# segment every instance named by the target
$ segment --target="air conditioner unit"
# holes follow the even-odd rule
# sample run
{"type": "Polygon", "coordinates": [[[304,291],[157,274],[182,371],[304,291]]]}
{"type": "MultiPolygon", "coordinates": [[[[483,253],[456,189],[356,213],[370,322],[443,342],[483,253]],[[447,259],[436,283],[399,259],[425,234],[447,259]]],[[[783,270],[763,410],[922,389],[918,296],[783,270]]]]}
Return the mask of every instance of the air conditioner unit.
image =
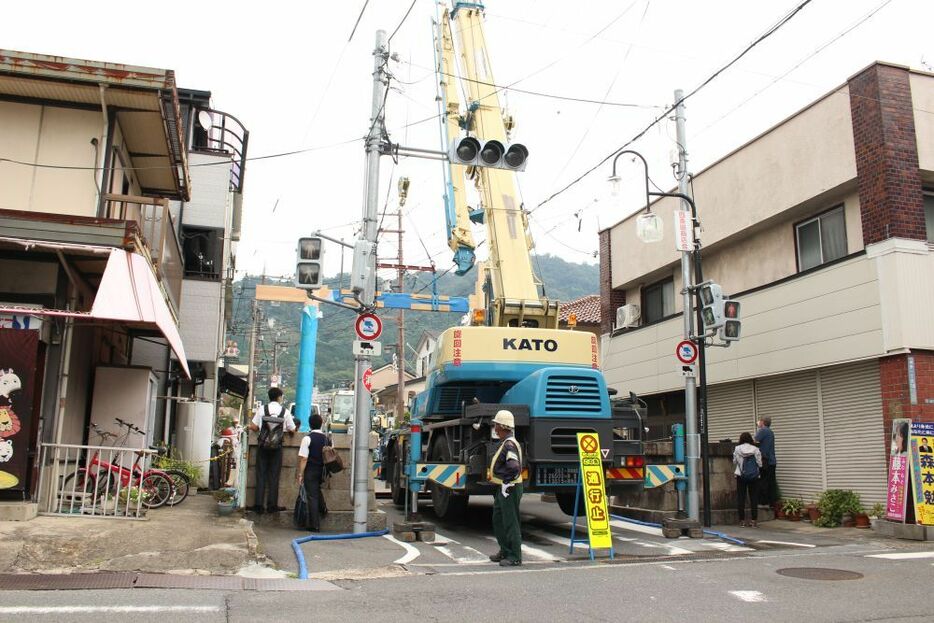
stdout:
{"type": "Polygon", "coordinates": [[[640,306],[633,304],[627,304],[619,307],[616,312],[616,327],[617,329],[634,327],[639,325],[641,315],[640,306]]]}

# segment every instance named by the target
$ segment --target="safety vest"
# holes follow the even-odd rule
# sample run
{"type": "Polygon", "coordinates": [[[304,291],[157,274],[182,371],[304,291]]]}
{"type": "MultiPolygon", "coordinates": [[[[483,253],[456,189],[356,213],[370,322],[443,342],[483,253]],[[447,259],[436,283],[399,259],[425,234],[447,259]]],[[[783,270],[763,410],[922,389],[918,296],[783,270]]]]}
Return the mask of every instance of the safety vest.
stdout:
{"type": "Polygon", "coordinates": [[[489,469],[489,481],[495,484],[504,484],[503,480],[495,475],[494,468],[501,453],[506,446],[506,442],[511,440],[518,453],[518,459],[520,470],[518,476],[510,484],[522,484],[522,452],[521,447],[514,436],[509,436],[502,442],[492,458],[489,469]]]}

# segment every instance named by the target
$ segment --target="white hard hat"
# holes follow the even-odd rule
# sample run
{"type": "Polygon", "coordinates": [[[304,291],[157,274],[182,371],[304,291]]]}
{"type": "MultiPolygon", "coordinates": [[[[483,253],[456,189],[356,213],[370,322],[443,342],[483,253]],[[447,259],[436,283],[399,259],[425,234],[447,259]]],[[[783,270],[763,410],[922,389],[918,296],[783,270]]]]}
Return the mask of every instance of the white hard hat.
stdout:
{"type": "Polygon", "coordinates": [[[515,429],[515,422],[513,414],[508,410],[499,410],[496,414],[493,420],[493,424],[497,424],[510,429],[515,429]]]}

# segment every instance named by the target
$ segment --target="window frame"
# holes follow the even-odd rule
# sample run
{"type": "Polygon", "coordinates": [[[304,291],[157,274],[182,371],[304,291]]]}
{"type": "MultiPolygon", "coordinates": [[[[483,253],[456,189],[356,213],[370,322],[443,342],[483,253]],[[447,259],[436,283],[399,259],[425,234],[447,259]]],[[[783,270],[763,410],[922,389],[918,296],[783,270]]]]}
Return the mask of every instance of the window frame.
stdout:
{"type": "Polygon", "coordinates": [[[641,319],[641,325],[647,325],[663,321],[678,314],[674,310],[675,305],[674,278],[672,275],[646,285],[640,289],[641,319]],[[648,306],[646,305],[647,293],[657,287],[662,293],[662,315],[658,318],[648,320],[646,313],[648,306]],[[664,314],[664,287],[667,283],[671,283],[672,289],[672,298],[671,303],[672,313],[668,314],[664,314]]]}
{"type": "Polygon", "coordinates": [[[187,225],[182,225],[179,229],[179,235],[181,246],[181,254],[183,274],[183,278],[202,281],[221,282],[224,277],[225,250],[224,229],[187,225]],[[213,259],[216,266],[213,272],[196,271],[187,265],[186,242],[188,238],[197,235],[206,235],[214,246],[215,252],[213,259]]]}
{"type": "Polygon", "coordinates": [[[797,272],[799,273],[815,269],[845,257],[849,254],[847,234],[847,226],[845,204],[841,203],[810,216],[793,224],[793,234],[796,265],[797,272]],[[843,219],[843,237],[844,249],[843,253],[840,257],[829,260],[824,258],[823,231],[821,223],[821,218],[826,216],[835,211],[839,211],[843,219]],[[802,268],[801,261],[801,255],[799,231],[801,227],[816,221],[818,225],[818,246],[820,253],[821,261],[816,265],[806,268],[802,268]]]}

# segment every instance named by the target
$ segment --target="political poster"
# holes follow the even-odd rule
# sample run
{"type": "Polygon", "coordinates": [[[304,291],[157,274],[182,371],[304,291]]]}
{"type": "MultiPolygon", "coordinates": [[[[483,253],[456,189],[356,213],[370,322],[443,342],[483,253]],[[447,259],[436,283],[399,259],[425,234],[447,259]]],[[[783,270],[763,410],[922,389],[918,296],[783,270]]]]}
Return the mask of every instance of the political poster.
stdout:
{"type": "Polygon", "coordinates": [[[913,496],[917,524],[924,525],[934,525],[934,423],[920,422],[912,422],[909,449],[913,496]]]}
{"type": "Polygon", "coordinates": [[[886,503],[886,518],[893,521],[904,522],[906,517],[906,504],[909,493],[908,488],[908,446],[910,438],[911,419],[896,419],[892,423],[889,466],[886,503]]]}

